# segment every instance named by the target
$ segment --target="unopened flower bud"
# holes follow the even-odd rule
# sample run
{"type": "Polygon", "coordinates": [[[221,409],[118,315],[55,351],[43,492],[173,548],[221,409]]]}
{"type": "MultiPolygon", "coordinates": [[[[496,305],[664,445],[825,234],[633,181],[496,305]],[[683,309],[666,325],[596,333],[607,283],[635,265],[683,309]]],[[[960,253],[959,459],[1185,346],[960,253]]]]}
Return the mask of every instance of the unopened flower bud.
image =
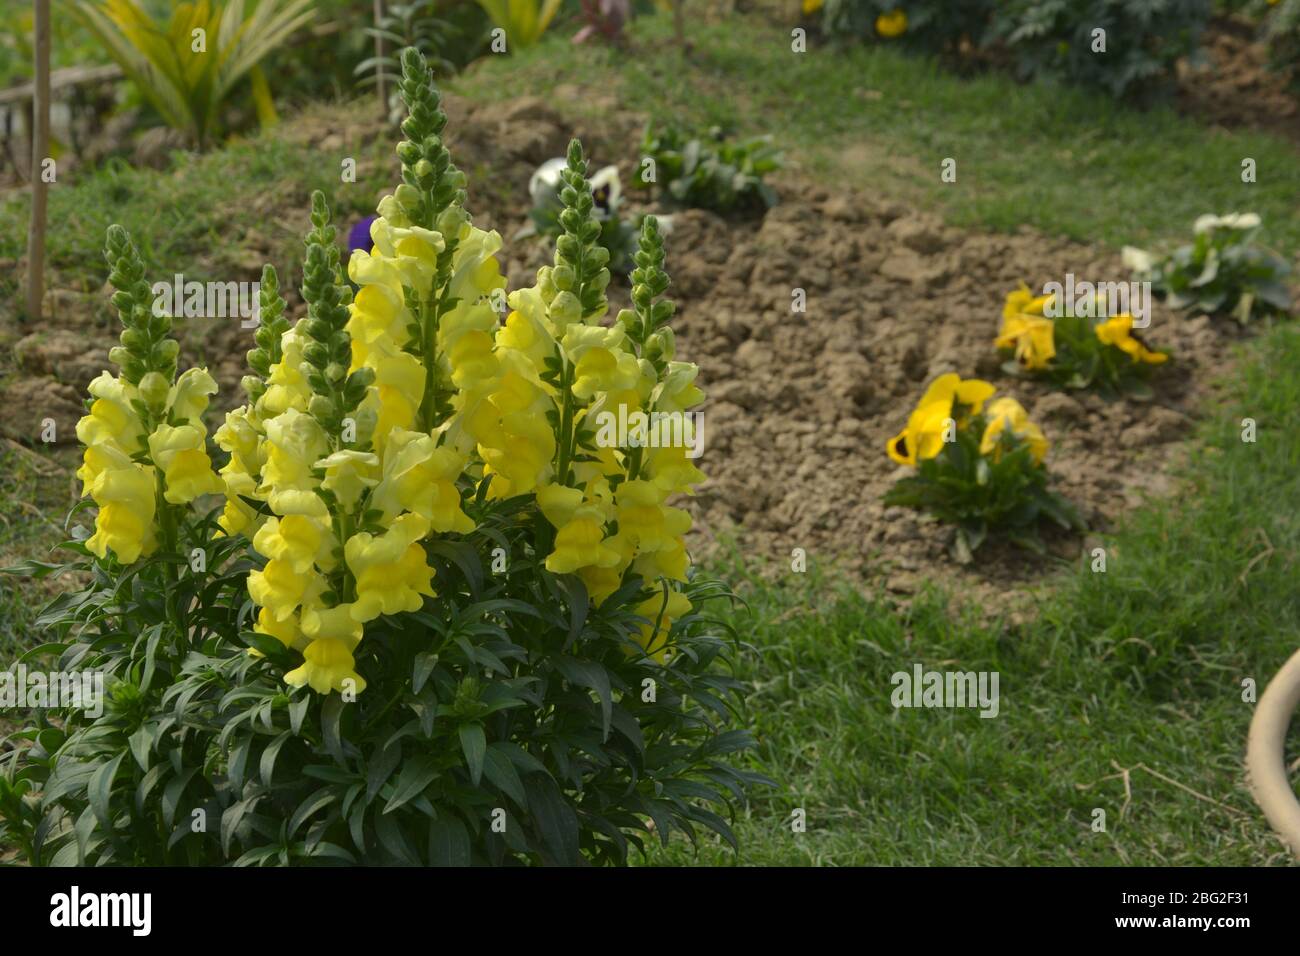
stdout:
{"type": "Polygon", "coordinates": [[[138,384],[139,395],[149,409],[154,412],[161,412],[165,406],[170,384],[162,374],[156,371],[151,371],[143,376],[138,384]]]}

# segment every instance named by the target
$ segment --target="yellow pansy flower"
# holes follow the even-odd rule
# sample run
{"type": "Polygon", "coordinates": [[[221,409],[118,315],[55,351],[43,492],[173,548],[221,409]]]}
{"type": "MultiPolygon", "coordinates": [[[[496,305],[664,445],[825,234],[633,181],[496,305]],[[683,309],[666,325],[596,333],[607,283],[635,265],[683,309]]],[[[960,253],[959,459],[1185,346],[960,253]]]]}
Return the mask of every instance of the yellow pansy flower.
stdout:
{"type": "Polygon", "coordinates": [[[1013,349],[1017,363],[1030,370],[1046,369],[1055,355],[1054,334],[1054,324],[1052,320],[1025,314],[1015,314],[1004,318],[1000,334],[995,340],[995,347],[999,349],[1013,349]]]}
{"type": "Polygon", "coordinates": [[[942,450],[950,428],[949,422],[956,419],[954,406],[959,405],[969,410],[970,414],[978,413],[984,403],[996,391],[993,386],[981,380],[962,380],[956,373],[948,373],[936,379],[929,387],[909,419],[907,427],[889,442],[886,448],[891,459],[900,464],[915,465],[918,461],[936,457],[942,450]]]}
{"type": "Polygon", "coordinates": [[[1093,327],[1098,338],[1103,344],[1115,346],[1125,352],[1136,362],[1155,365],[1164,363],[1168,358],[1168,354],[1152,350],[1133,331],[1133,319],[1131,315],[1121,314],[1093,327]]]}
{"type": "Polygon", "coordinates": [[[1021,315],[1043,317],[1047,306],[1054,298],[1050,294],[1034,296],[1030,289],[1022,282],[1017,289],[1009,293],[1006,297],[1003,309],[1003,318],[1007,319],[1021,315]]]}
{"type": "Polygon", "coordinates": [[[997,456],[1002,435],[1006,430],[1028,443],[1034,461],[1041,464],[1047,453],[1049,444],[1040,428],[1030,420],[1025,409],[1014,398],[1002,397],[990,403],[987,413],[988,423],[980,445],[980,454],[997,456]]]}

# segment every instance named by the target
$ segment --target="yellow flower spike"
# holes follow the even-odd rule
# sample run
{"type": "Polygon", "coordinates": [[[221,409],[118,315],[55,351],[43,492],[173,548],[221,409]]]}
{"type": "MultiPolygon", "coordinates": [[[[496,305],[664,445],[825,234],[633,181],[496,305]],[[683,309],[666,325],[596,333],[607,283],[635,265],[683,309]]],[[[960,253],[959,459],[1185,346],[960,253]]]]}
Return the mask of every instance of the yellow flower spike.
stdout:
{"type": "Polygon", "coordinates": [[[625,572],[632,563],[635,552],[635,544],[627,535],[619,534],[605,539],[604,545],[619,555],[618,563],[605,567],[590,565],[579,568],[575,573],[583,582],[589,596],[597,607],[622,585],[625,572]]]}
{"type": "Polygon", "coordinates": [[[301,666],[285,674],[285,682],[291,686],[298,687],[308,685],[319,694],[350,691],[359,693],[365,690],[366,682],[355,670],[355,662],[351,649],[343,640],[323,638],[311,642],[303,652],[305,660],[301,666]]]}
{"type": "Polygon", "coordinates": [[[325,573],[333,569],[331,552],[333,541],[328,525],[317,519],[303,515],[288,515],[281,518],[271,517],[262,525],[253,538],[253,547],[262,555],[270,559],[288,564],[295,574],[305,574],[318,564],[325,573]]]}
{"type": "Polygon", "coordinates": [[[384,512],[384,521],[390,521],[402,511],[412,512],[429,522],[432,529],[440,533],[452,532],[467,533],[474,528],[472,520],[463,512],[456,480],[464,470],[466,462],[463,456],[447,446],[439,447],[430,435],[395,429],[390,434],[385,448],[382,477],[376,486],[371,499],[371,506],[384,512]]]}
{"type": "Polygon", "coordinates": [[[94,533],[86,542],[87,548],[102,559],[110,548],[123,563],[131,563],[156,546],[153,522],[156,506],[156,473],[152,467],[119,459],[114,465],[101,469],[88,490],[99,507],[94,533]]]}
{"type": "Polygon", "coordinates": [[[267,611],[274,621],[283,621],[289,618],[299,606],[315,600],[325,589],[324,580],[317,574],[296,572],[291,562],[282,560],[270,560],[263,570],[250,572],[247,585],[250,596],[254,602],[267,611]]]}
{"type": "Polygon", "coordinates": [[[557,531],[554,551],[546,558],[545,567],[556,574],[572,573],[583,567],[614,567],[620,563],[621,557],[618,551],[608,546],[600,523],[596,518],[579,516],[573,518],[557,531]]]}
{"type": "Polygon", "coordinates": [[[667,644],[673,622],[689,613],[693,609],[689,599],[681,592],[669,589],[664,593],[657,594],[637,606],[636,613],[647,619],[648,623],[640,625],[639,642],[650,657],[660,663],[665,663],[670,649],[667,644]]]}
{"type": "Polygon", "coordinates": [[[1000,438],[1005,430],[1027,442],[1034,461],[1041,465],[1050,445],[1039,427],[1030,420],[1025,409],[1014,398],[1002,397],[990,403],[987,413],[988,423],[980,445],[980,454],[997,456],[1000,448],[1000,438]]]}
{"type": "Polygon", "coordinates": [[[879,15],[875,22],[875,28],[878,35],[888,39],[897,38],[906,32],[908,22],[905,12],[899,8],[886,13],[879,15]]]}
{"type": "Polygon", "coordinates": [[[192,425],[172,426],[160,424],[149,437],[148,442],[151,457],[165,479],[165,499],[171,504],[186,504],[205,494],[225,493],[225,484],[214,472],[206,450],[205,435],[200,429],[192,425]]]}
{"type": "Polygon", "coordinates": [[[308,642],[308,638],[303,634],[299,624],[298,615],[294,614],[282,621],[276,620],[266,608],[261,608],[253,631],[269,635],[277,639],[288,648],[301,650],[308,642]]]}
{"type": "Polygon", "coordinates": [[[87,447],[111,442],[129,456],[144,448],[144,426],[131,403],[139,398],[135,387],[104,371],[89,384],[88,390],[94,400],[88,414],[79,420],[76,426],[76,434],[80,442],[87,447]]]}
{"type": "Polygon", "coordinates": [[[1156,365],[1161,364],[1168,360],[1168,354],[1151,350],[1141,338],[1133,333],[1133,319],[1131,315],[1121,314],[1095,326],[1094,330],[1100,342],[1117,347],[1130,356],[1134,362],[1156,365]]]}
{"type": "Polygon", "coordinates": [[[203,414],[209,405],[209,396],[216,394],[219,386],[205,368],[190,368],[181,374],[169,390],[166,399],[166,409],[175,420],[191,423],[201,427],[203,414]]]}
{"type": "Polygon", "coordinates": [[[345,510],[351,511],[366,489],[373,487],[378,483],[380,459],[376,454],[349,449],[338,451],[316,462],[315,467],[324,471],[321,487],[333,493],[336,499],[345,510]]]}
{"type": "Polygon", "coordinates": [[[295,489],[312,490],[318,482],[312,472],[312,465],[328,451],[328,439],[314,418],[293,407],[265,422],[267,455],[267,460],[262,472],[264,494],[274,490],[295,489]]]}
{"type": "Polygon", "coordinates": [[[433,594],[430,584],[433,570],[428,567],[423,547],[417,542],[429,531],[429,520],[408,512],[394,520],[388,532],[377,536],[364,532],[355,535],[345,543],[345,560],[356,578],[357,599],[349,611],[353,619],[363,623],[381,615],[419,610],[423,603],[422,596],[433,594]]]}

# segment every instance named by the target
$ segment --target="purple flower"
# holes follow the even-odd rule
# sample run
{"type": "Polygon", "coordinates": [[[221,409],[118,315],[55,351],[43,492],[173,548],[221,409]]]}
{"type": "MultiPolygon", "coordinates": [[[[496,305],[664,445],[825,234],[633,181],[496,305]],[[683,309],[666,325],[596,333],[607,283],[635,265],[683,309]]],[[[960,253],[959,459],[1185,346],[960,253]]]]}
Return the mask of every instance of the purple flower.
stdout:
{"type": "Polygon", "coordinates": [[[370,227],[377,219],[378,215],[372,215],[359,221],[351,228],[348,238],[348,248],[349,254],[357,250],[361,250],[369,253],[373,245],[370,235],[370,227]]]}

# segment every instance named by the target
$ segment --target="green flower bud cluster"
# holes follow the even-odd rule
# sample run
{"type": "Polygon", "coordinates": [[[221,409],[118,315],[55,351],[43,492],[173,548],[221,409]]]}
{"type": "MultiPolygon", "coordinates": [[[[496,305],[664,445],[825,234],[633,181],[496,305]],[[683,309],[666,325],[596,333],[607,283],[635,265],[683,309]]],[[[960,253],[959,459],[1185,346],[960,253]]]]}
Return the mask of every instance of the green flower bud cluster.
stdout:
{"type": "Polygon", "coordinates": [[[569,144],[566,169],[560,173],[561,185],[559,194],[564,207],[558,218],[563,231],[556,241],[555,265],[549,277],[557,291],[557,300],[567,292],[576,297],[578,310],[583,318],[604,313],[607,307],[605,292],[610,280],[608,267],[609,251],[600,244],[601,225],[593,216],[594,202],[581,143],[575,138],[569,144]]]}
{"type": "Polygon", "coordinates": [[[633,309],[621,309],[618,319],[639,347],[641,355],[654,363],[659,370],[674,357],[675,345],[672,331],[667,324],[675,313],[675,305],[671,300],[659,298],[669,287],[669,277],[664,269],[665,255],[663,239],[659,231],[656,217],[649,215],[643,218],[635,259],[636,266],[630,275],[633,309]]]}
{"type": "Polygon", "coordinates": [[[349,317],[350,289],[342,283],[335,233],[323,192],[315,191],[312,197],[312,231],[307,235],[302,295],[309,312],[296,326],[308,339],[303,349],[303,358],[308,367],[306,378],[314,393],[307,410],[329,434],[337,436],[343,428],[343,419],[354,413],[375,378],[372,370],[363,368],[349,374],[351,363],[351,339],[345,327],[349,317]]]}
{"type": "Polygon", "coordinates": [[[279,294],[278,275],[273,265],[265,264],[259,286],[259,325],[255,334],[256,348],[247,352],[247,360],[250,367],[256,374],[244,376],[241,383],[251,402],[256,402],[266,390],[265,380],[269,376],[271,367],[282,359],[281,337],[291,326],[285,314],[286,302],[279,294]]]}
{"type": "Polygon", "coordinates": [[[433,83],[426,57],[415,48],[407,48],[402,55],[402,78],[399,89],[409,113],[401,125],[405,140],[398,145],[397,154],[402,164],[403,182],[417,193],[405,196],[400,186],[397,196],[412,223],[425,228],[436,229],[453,238],[457,233],[444,227],[451,224],[440,221],[441,214],[450,207],[464,205],[466,177],[453,163],[441,135],[448,120],[441,107],[441,96],[433,83]]]}
{"type": "Polygon", "coordinates": [[[157,372],[169,384],[175,379],[179,343],[168,335],[172,324],[170,315],[154,315],[152,290],[144,275],[145,269],[141,256],[123,227],[114,223],[107,231],[105,258],[110,268],[109,280],[116,290],[111,300],[118,311],[124,329],[120,337],[121,345],[110,350],[109,359],[120,368],[123,379],[137,386],[148,373],[157,372]]]}

